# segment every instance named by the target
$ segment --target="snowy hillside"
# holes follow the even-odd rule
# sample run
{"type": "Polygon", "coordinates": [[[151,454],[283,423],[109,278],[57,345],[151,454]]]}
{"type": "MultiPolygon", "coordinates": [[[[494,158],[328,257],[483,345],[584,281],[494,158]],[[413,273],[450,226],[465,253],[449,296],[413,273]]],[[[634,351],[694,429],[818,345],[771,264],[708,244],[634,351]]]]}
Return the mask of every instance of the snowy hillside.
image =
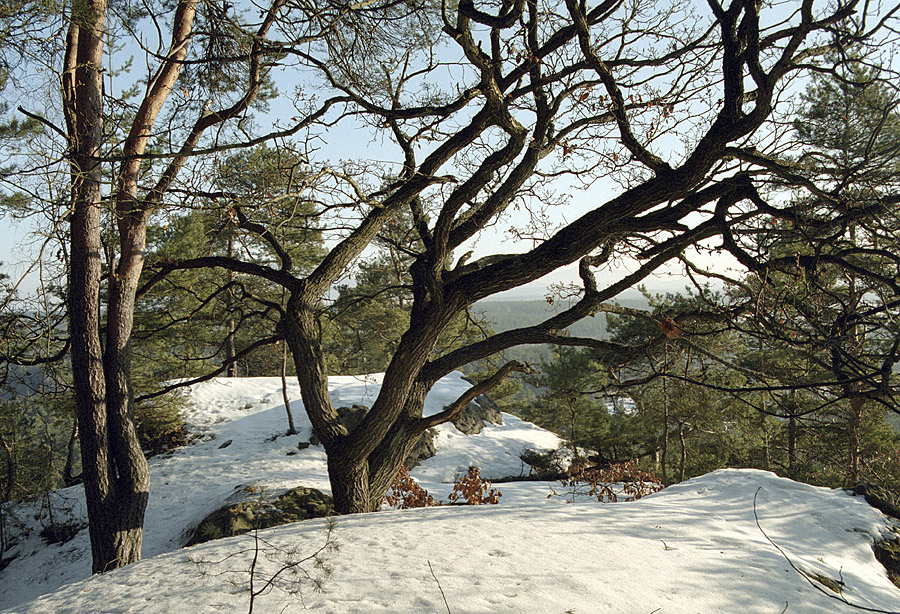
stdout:
{"type": "MultiPolygon", "coordinates": [[[[299,596],[274,590],[256,598],[254,612],[309,611],[328,613],[575,613],[853,612],[842,600],[879,611],[900,611],[900,594],[872,554],[872,542],[890,535],[887,520],[859,498],[837,491],[806,486],[757,470],[722,470],[684,483],[633,503],[602,504],[550,495],[559,484],[520,482],[497,484],[504,495],[497,506],[434,508],[337,517],[331,536],[340,549],[321,553],[332,570],[317,593],[308,581],[296,584],[299,596]]],[[[249,534],[181,549],[188,533],[206,515],[247,485],[275,490],[301,485],[329,489],[322,448],[299,446],[311,435],[295,387],[289,391],[300,434],[288,438],[279,378],[248,378],[209,382],[193,387],[187,421],[201,437],[193,445],[151,460],[152,488],[146,524],[143,562],[91,579],[87,530],[66,542],[48,546],[35,533],[18,541],[16,558],[0,573],[0,607],[12,612],[149,613],[247,612],[250,598],[245,589],[255,542],[249,534]]],[[[438,498],[446,499],[451,481],[476,464],[487,477],[516,476],[524,469],[518,455],[524,448],[555,448],[559,442],[556,436],[506,414],[503,426],[488,426],[480,435],[464,436],[451,425],[441,426],[435,455],[410,473],[438,498]]],[[[285,550],[295,547],[301,558],[315,553],[328,540],[328,521],[311,520],[260,532],[260,553],[274,559],[257,568],[255,587],[286,565],[285,550]]],[[[371,404],[381,381],[372,378],[332,378],[331,393],[335,405],[371,404]]],[[[469,386],[456,373],[441,381],[427,400],[427,412],[437,412],[469,386]]],[[[70,507],[77,522],[84,504],[79,487],[53,495],[54,504],[70,507]]],[[[23,525],[34,524],[33,514],[18,510],[23,525]]],[[[320,575],[310,560],[301,567],[315,577],[320,575]]]]}

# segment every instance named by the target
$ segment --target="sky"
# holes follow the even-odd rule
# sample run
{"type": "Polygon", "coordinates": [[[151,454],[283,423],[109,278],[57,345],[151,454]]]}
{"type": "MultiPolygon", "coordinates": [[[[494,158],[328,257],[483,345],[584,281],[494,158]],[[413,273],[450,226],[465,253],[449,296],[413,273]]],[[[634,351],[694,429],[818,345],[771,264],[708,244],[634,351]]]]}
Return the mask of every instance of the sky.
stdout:
{"type": "MultiPolygon", "coordinates": [[[[346,122],[328,132],[328,140],[320,144],[316,156],[334,161],[357,158],[382,161],[399,160],[399,151],[370,136],[371,130],[346,122]]],[[[0,262],[4,263],[4,270],[14,278],[24,274],[35,257],[33,232],[38,229],[28,222],[16,223],[7,216],[0,218],[0,262]]],[[[525,251],[531,246],[530,242],[513,240],[508,231],[512,228],[524,228],[529,222],[528,212],[511,210],[508,215],[457,251],[457,257],[469,249],[474,250],[474,258],[493,253],[525,251]]],[[[617,188],[608,182],[598,184],[588,192],[579,192],[563,182],[555,186],[558,190],[572,194],[572,198],[562,207],[551,208],[548,212],[552,224],[569,223],[616,193],[617,188]]],[[[573,264],[525,287],[515,289],[495,298],[504,299],[527,299],[544,298],[554,284],[580,283],[577,272],[577,264],[573,264]]],[[[651,292],[680,291],[688,281],[675,269],[665,269],[645,281],[651,292]]],[[[296,113],[284,97],[272,102],[268,114],[260,117],[259,123],[263,128],[296,113]]],[[[297,86],[300,72],[288,68],[276,69],[275,79],[282,94],[288,94],[297,86]]],[[[622,259],[613,270],[598,271],[597,276],[600,283],[611,283],[634,267],[634,262],[622,259]]],[[[109,70],[107,74],[107,91],[119,91],[130,86],[127,73],[114,76],[115,71],[109,70]]],[[[37,286],[38,278],[32,274],[21,286],[22,292],[30,292],[37,286]]],[[[139,58],[141,54],[127,47],[115,56],[119,62],[124,55],[133,54],[139,58]]],[[[141,62],[137,61],[135,74],[140,75],[141,62]]]]}

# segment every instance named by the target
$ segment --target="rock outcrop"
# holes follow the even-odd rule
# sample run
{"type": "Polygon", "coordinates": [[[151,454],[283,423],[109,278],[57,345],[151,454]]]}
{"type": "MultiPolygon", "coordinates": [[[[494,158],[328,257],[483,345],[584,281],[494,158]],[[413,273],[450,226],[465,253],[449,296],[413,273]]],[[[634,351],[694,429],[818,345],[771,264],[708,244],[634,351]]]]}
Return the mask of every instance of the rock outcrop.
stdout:
{"type": "MultiPolygon", "coordinates": [[[[464,408],[459,417],[451,422],[459,431],[467,435],[479,434],[483,429],[486,422],[502,425],[502,413],[494,402],[486,395],[479,395],[476,400],[464,408]]],[[[429,429],[419,439],[405,461],[407,468],[413,468],[436,453],[436,447],[434,441],[436,431],[429,429]]],[[[350,431],[360,424],[368,411],[368,407],[356,405],[340,407],[336,410],[344,426],[350,431]]],[[[312,445],[320,445],[320,440],[313,434],[308,442],[312,445]]]]}
{"type": "Polygon", "coordinates": [[[305,487],[299,487],[291,489],[274,498],[270,498],[259,492],[251,486],[245,486],[238,489],[231,502],[209,514],[198,524],[185,545],[189,546],[219,538],[243,534],[255,529],[269,528],[308,519],[328,516],[334,514],[333,498],[316,489],[305,487]]]}
{"type": "Polygon", "coordinates": [[[502,425],[502,414],[497,406],[490,398],[485,395],[481,395],[476,398],[476,402],[469,403],[452,423],[459,431],[467,435],[472,435],[480,433],[483,429],[486,422],[502,425]]]}
{"type": "Polygon", "coordinates": [[[436,454],[436,446],[434,440],[437,432],[433,429],[427,429],[419,439],[407,457],[405,463],[407,469],[411,469],[419,465],[422,461],[432,457],[436,454]]]}

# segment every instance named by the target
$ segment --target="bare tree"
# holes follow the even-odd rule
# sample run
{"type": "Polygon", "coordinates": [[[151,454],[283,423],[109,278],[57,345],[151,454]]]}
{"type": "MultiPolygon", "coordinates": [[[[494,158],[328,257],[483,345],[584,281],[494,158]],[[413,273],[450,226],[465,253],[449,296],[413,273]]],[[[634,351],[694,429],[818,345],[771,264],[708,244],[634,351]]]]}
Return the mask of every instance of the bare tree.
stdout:
{"type": "MultiPolygon", "coordinates": [[[[218,256],[162,265],[151,285],[174,269],[214,266],[265,278],[288,292],[277,332],[290,346],[307,413],[326,450],[336,508],[343,513],[375,510],[413,443],[425,429],[453,419],[469,400],[524,366],[511,362],[437,415],[423,416],[424,398],[435,382],[455,369],[520,344],[553,343],[599,347],[626,353],[633,350],[560,332],[579,319],[609,308],[608,301],[693,247],[714,242],[743,258],[734,238],[755,218],[798,213],[769,201],[771,180],[805,182],[777,160],[784,144],[783,110],[795,79],[816,69],[816,58],[851,45],[883,44],[896,8],[877,16],[856,1],[821,6],[806,0],[787,15],[754,2],[739,0],[724,4],[711,0],[704,11],[689,4],[605,1],[592,7],[570,0],[564,4],[517,1],[476,4],[469,0],[452,9],[446,2],[439,8],[439,20],[410,51],[397,55],[394,40],[366,40],[338,34],[313,47],[280,46],[279,51],[314,68],[341,97],[342,111],[332,122],[361,121],[380,141],[393,143],[403,160],[379,177],[311,165],[309,191],[316,194],[335,233],[330,251],[310,274],[296,274],[289,256],[248,212],[238,225],[268,239],[281,260],[276,267],[218,256]],[[412,301],[409,324],[390,359],[379,395],[361,423],[348,431],[329,400],[320,322],[329,290],[386,227],[406,219],[418,246],[409,252],[412,301]],[[582,282],[577,301],[540,324],[508,331],[442,354],[434,352],[439,335],[475,301],[527,283],[577,261],[582,282]],[[535,208],[563,178],[586,184],[611,178],[620,186],[613,197],[587,193],[596,202],[587,213],[558,228],[521,229],[534,246],[522,253],[453,257],[512,208],[535,208]],[[637,259],[636,268],[603,287],[596,282],[595,271],[614,266],[623,255],[637,259]]],[[[762,261],[751,257],[744,265],[758,270],[762,261]]],[[[829,222],[839,223],[847,213],[837,212],[829,222]]]]}

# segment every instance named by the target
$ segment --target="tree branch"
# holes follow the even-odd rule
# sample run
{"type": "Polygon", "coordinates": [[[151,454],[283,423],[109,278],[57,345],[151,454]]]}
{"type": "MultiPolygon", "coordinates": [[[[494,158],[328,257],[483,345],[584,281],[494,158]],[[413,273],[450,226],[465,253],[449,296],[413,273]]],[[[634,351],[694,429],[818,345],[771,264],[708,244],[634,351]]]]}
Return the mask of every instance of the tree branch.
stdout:
{"type": "Polygon", "coordinates": [[[532,368],[517,361],[512,361],[505,364],[491,377],[474,385],[446,408],[435,415],[421,418],[419,422],[422,430],[434,427],[457,418],[464,408],[478,396],[488,392],[498,385],[512,372],[531,374],[535,372],[532,368]]]}

